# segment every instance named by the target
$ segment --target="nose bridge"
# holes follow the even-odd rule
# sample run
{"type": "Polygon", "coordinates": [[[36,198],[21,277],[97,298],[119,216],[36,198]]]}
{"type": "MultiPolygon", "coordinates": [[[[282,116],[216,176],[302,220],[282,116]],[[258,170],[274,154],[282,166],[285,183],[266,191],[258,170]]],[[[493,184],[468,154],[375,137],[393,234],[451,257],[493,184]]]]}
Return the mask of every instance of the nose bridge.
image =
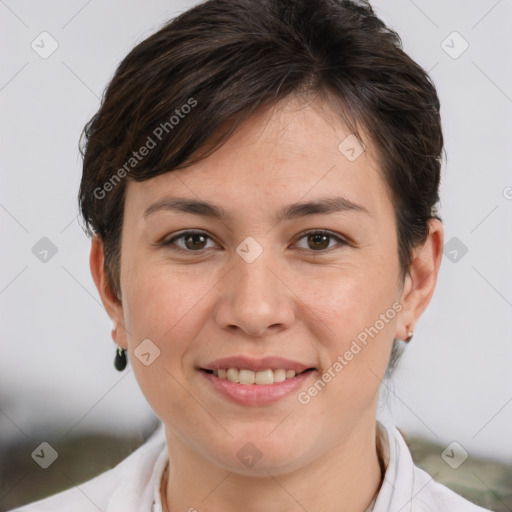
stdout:
{"type": "Polygon", "coordinates": [[[237,248],[233,258],[233,267],[226,277],[222,294],[222,302],[219,312],[218,320],[223,327],[236,326],[252,335],[258,335],[264,332],[268,327],[285,327],[293,321],[294,316],[290,292],[276,275],[280,266],[267,238],[267,245],[248,236],[237,248]]]}
{"type": "Polygon", "coordinates": [[[235,291],[240,295],[240,299],[245,300],[253,298],[260,300],[264,299],[270,301],[277,291],[275,285],[276,278],[274,274],[270,269],[277,266],[276,259],[269,248],[261,249],[261,254],[256,254],[257,248],[249,246],[249,251],[247,248],[247,244],[241,245],[237,250],[237,257],[235,257],[235,291]],[[244,249],[248,251],[244,254],[244,249]]]}

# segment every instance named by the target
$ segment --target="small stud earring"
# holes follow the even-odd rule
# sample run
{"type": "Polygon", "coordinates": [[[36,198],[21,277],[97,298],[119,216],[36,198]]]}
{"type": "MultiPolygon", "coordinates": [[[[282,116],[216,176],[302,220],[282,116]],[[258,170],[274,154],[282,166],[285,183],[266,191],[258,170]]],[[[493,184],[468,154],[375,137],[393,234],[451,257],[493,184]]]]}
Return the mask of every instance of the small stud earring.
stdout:
{"type": "Polygon", "coordinates": [[[410,331],[408,327],[407,326],[408,335],[406,339],[405,338],[405,342],[410,342],[413,336],[413,331],[410,331]]]}

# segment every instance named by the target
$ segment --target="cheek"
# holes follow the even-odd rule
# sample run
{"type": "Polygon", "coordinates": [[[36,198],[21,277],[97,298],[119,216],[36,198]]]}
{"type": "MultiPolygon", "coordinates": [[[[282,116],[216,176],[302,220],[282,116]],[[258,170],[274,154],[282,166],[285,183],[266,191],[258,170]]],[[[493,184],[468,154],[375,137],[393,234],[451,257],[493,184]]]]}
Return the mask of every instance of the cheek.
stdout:
{"type": "Polygon", "coordinates": [[[198,411],[190,407],[190,397],[184,390],[187,386],[187,376],[183,372],[190,372],[194,341],[199,338],[200,330],[204,319],[200,318],[204,304],[201,299],[212,285],[202,287],[200,281],[187,279],[177,271],[154,262],[150,265],[141,266],[125,281],[126,301],[124,305],[125,319],[129,333],[128,338],[131,365],[142,392],[154,411],[169,424],[173,424],[173,415],[177,415],[187,424],[195,423],[198,411]],[[148,338],[159,349],[159,355],[147,367],[137,356],[141,342],[148,338]]]}
{"type": "Polygon", "coordinates": [[[397,270],[391,261],[384,262],[380,257],[357,264],[340,266],[316,276],[315,280],[308,282],[302,279],[303,285],[298,293],[304,302],[303,318],[309,318],[308,328],[321,345],[323,369],[336,376],[332,379],[326,374],[326,379],[336,383],[328,386],[337,396],[333,396],[334,402],[343,397],[349,402],[357,403],[356,397],[371,396],[378,388],[387,366],[394,336],[397,313],[393,306],[397,307],[395,279],[397,270]]]}
{"type": "Polygon", "coordinates": [[[127,300],[124,306],[126,321],[130,331],[134,336],[153,339],[158,343],[166,343],[166,348],[179,349],[181,340],[186,341],[194,334],[189,332],[190,326],[198,323],[189,320],[201,311],[201,300],[214,283],[208,284],[205,279],[194,278],[190,272],[180,272],[179,268],[153,262],[138,266],[137,270],[132,272],[126,283],[127,295],[127,300]]]}
{"type": "Polygon", "coordinates": [[[319,326],[343,347],[343,343],[355,336],[365,328],[374,324],[381,314],[386,312],[392,305],[396,295],[395,282],[395,268],[384,263],[377,265],[369,259],[349,264],[339,264],[315,272],[308,276],[302,275],[296,275],[294,291],[304,305],[304,317],[317,317],[319,326]]]}

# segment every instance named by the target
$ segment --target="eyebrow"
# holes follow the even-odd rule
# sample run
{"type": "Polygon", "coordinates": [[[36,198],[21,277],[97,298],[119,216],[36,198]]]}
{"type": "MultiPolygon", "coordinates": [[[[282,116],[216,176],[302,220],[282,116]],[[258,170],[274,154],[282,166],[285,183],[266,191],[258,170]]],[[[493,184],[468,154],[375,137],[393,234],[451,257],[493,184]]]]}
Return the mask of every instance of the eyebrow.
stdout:
{"type": "MultiPolygon", "coordinates": [[[[279,210],[274,219],[277,222],[284,220],[291,220],[297,218],[318,214],[325,214],[341,212],[354,212],[370,214],[368,210],[362,205],[343,197],[326,197],[314,201],[295,203],[286,206],[279,210]]],[[[219,206],[208,202],[185,198],[165,197],[147,207],[143,214],[143,219],[159,211],[172,211],[198,215],[218,219],[230,219],[231,215],[227,214],[223,208],[219,206]]]]}

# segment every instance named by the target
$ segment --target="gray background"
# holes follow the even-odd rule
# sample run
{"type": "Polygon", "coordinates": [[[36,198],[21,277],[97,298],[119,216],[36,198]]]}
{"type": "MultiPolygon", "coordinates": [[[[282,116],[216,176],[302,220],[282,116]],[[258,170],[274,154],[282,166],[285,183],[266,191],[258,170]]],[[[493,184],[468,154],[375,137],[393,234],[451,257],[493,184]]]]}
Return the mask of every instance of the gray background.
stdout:
{"type": "MultiPolygon", "coordinates": [[[[134,45],[155,31],[169,18],[196,3],[184,1],[28,1],[0,0],[0,46],[2,50],[0,73],[1,140],[0,224],[2,236],[0,275],[1,355],[0,364],[0,443],[10,443],[19,438],[30,438],[36,447],[48,435],[108,430],[121,434],[142,430],[155,418],[129,370],[120,375],[113,367],[114,347],[110,334],[111,324],[91,278],[88,263],[90,243],[77,222],[77,192],[82,169],[77,146],[82,127],[96,111],[103,91],[120,61],[134,45]],[[57,253],[42,263],[31,250],[45,236],[57,247],[57,253]],[[51,42],[42,32],[46,30],[59,45],[56,51],[44,60],[31,46],[32,41],[49,50],[51,42]]],[[[446,444],[456,441],[472,455],[482,454],[512,461],[511,427],[512,423],[511,335],[512,303],[512,191],[511,154],[512,70],[510,65],[512,1],[383,0],[372,2],[378,14],[401,35],[406,51],[430,73],[437,85],[442,105],[447,162],[443,168],[440,215],[444,220],[446,249],[434,298],[419,322],[414,337],[386,391],[380,415],[392,420],[406,432],[420,434],[446,444]],[[459,55],[466,41],[470,47],[459,55]]]]}

